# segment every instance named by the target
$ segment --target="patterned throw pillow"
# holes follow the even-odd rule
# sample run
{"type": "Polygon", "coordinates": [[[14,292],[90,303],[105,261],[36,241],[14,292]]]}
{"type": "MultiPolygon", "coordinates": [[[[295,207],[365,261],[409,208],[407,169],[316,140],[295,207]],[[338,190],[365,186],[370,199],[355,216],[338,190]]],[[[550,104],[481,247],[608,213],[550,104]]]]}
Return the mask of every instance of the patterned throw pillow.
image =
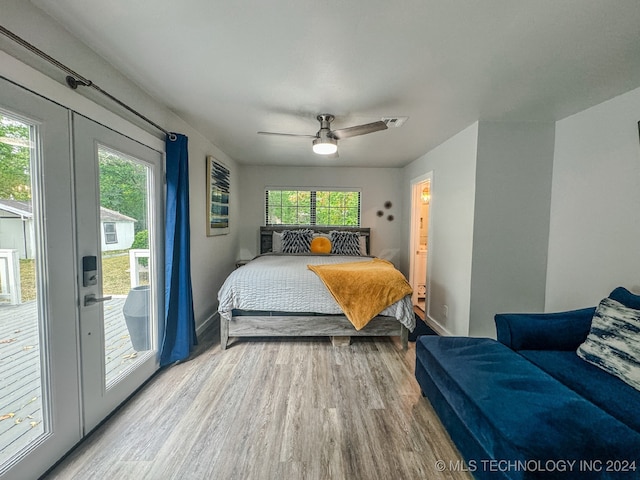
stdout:
{"type": "Polygon", "coordinates": [[[330,231],[330,239],[332,246],[331,254],[345,255],[360,256],[361,254],[360,248],[359,235],[357,232],[335,231],[330,231]]]}
{"type": "Polygon", "coordinates": [[[636,389],[640,391],[640,310],[629,308],[610,298],[605,298],[600,303],[595,312],[589,334],[585,342],[578,347],[577,354],[584,360],[598,367],[619,378],[636,389]]]}
{"type": "Polygon", "coordinates": [[[284,230],[282,233],[282,253],[310,253],[310,246],[312,239],[312,231],[308,229],[301,230],[284,230]]]}

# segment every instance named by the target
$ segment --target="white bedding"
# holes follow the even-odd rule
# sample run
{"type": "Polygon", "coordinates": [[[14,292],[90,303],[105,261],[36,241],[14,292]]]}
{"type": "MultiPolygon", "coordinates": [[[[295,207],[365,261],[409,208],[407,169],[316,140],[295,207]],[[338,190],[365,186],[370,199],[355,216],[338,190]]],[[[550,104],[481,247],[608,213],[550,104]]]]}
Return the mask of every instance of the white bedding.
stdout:
{"type": "MultiPolygon", "coordinates": [[[[327,255],[287,255],[267,254],[256,258],[245,265],[233,271],[225,281],[218,293],[219,306],[218,311],[224,320],[230,320],[233,309],[260,311],[301,312],[310,312],[328,314],[339,314],[343,313],[339,306],[325,286],[315,273],[308,269],[307,265],[330,264],[370,260],[371,257],[327,255]]],[[[415,319],[410,296],[406,296],[381,312],[380,315],[394,317],[411,331],[415,328],[415,319]]]]}

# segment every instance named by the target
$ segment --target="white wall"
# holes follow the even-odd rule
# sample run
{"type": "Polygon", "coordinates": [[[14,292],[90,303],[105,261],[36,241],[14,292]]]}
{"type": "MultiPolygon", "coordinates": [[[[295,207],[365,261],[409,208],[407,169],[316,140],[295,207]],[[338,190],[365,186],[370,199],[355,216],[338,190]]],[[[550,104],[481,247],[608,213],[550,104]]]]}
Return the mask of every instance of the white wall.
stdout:
{"type": "MultiPolygon", "coordinates": [[[[433,174],[431,192],[428,271],[428,318],[435,328],[446,334],[495,337],[494,314],[506,311],[542,311],[544,306],[554,133],[554,123],[502,122],[479,121],[472,125],[405,168],[403,178],[406,202],[411,198],[410,187],[412,180],[429,172],[433,174]]],[[[405,205],[402,265],[405,269],[409,262],[410,205],[405,205]]]]}
{"type": "Polygon", "coordinates": [[[469,335],[495,337],[495,313],[515,311],[540,312],[544,310],[554,138],[555,123],[479,121],[476,172],[476,185],[469,335]]]}
{"type": "Polygon", "coordinates": [[[4,218],[0,218],[0,248],[5,249],[14,249],[18,251],[19,258],[23,259],[27,258],[34,259],[33,228],[33,223],[32,219],[24,219],[18,216],[5,211],[1,211],[4,218]]]}
{"type": "MultiPolygon", "coordinates": [[[[190,201],[192,276],[195,315],[198,328],[210,320],[217,307],[216,293],[229,272],[233,269],[238,240],[238,223],[234,222],[230,225],[230,234],[219,237],[206,237],[206,220],[206,155],[213,155],[230,169],[232,195],[230,201],[230,218],[239,218],[239,189],[237,165],[213,144],[166,107],[161,100],[155,99],[129,80],[32,4],[21,0],[2,0],[2,25],[68,66],[168,130],[186,134],[189,138],[190,201]]],[[[160,151],[164,150],[163,135],[134,116],[125,112],[103,96],[88,89],[70,90],[64,83],[65,74],[0,35],[0,75],[18,83],[160,151]]]]}
{"type": "Polygon", "coordinates": [[[636,89],[560,121],[556,125],[546,297],[546,311],[555,311],[595,305],[615,287],[621,285],[640,292],[640,151],[638,124],[640,117],[640,89],[636,89]]]}
{"type": "MultiPolygon", "coordinates": [[[[403,198],[401,169],[395,168],[278,167],[241,165],[240,172],[242,191],[242,203],[239,220],[234,220],[240,223],[240,241],[237,253],[238,259],[250,259],[259,253],[259,227],[265,224],[265,187],[350,187],[361,190],[361,226],[371,228],[371,254],[387,259],[398,266],[400,261],[401,230],[404,225],[402,218],[402,204],[403,198]],[[391,209],[385,209],[384,205],[387,200],[392,203],[391,209]],[[375,214],[381,209],[386,214],[381,218],[375,214]],[[388,215],[394,215],[394,221],[387,221],[388,215]]],[[[233,216],[229,221],[234,222],[233,216]]]]}
{"type": "Polygon", "coordinates": [[[470,296],[474,214],[476,161],[478,126],[477,122],[472,125],[415,161],[403,169],[402,191],[406,200],[403,210],[401,268],[404,272],[408,272],[409,259],[410,203],[411,194],[410,189],[411,180],[433,171],[431,188],[431,199],[428,265],[430,305],[427,313],[431,321],[445,333],[457,335],[467,335],[469,330],[470,296]],[[444,316],[443,308],[448,305],[448,316],[444,316]]]}

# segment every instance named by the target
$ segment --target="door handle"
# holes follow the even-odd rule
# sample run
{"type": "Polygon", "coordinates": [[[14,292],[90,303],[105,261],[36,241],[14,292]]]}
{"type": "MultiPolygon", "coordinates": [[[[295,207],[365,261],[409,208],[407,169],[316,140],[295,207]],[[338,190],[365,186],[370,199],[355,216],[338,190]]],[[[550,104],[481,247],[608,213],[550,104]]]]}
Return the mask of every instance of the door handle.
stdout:
{"type": "Polygon", "coordinates": [[[84,296],[84,307],[93,305],[97,303],[108,301],[112,299],[112,296],[107,296],[98,298],[97,299],[95,294],[89,294],[84,296]]]}

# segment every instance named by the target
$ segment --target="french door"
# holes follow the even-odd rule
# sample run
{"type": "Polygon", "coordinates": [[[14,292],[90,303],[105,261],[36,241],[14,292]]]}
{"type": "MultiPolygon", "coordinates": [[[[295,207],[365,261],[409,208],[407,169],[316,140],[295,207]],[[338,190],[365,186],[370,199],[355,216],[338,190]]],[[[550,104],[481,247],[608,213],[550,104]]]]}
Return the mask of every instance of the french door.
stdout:
{"type": "Polygon", "coordinates": [[[157,370],[158,321],[162,306],[156,289],[161,285],[162,217],[162,158],[161,154],[0,78],[0,479],[38,478],[157,370]],[[142,300],[132,301],[140,293],[142,300]]]}
{"type": "Polygon", "coordinates": [[[74,156],[77,232],[77,263],[80,268],[79,283],[81,352],[84,428],[85,434],[92,429],[157,370],[159,300],[157,291],[160,268],[156,245],[162,223],[161,195],[162,189],[162,154],[77,114],[73,114],[74,156]]]}
{"type": "Polygon", "coordinates": [[[2,262],[2,269],[8,269],[9,255],[18,249],[19,272],[10,284],[3,284],[2,291],[22,289],[20,297],[0,306],[0,456],[0,470],[3,478],[34,478],[33,472],[43,471],[81,438],[79,368],[77,360],[78,316],[75,300],[77,293],[75,270],[74,231],[69,114],[66,109],[42,99],[3,80],[0,86],[0,178],[3,184],[0,190],[2,209],[0,217],[0,248],[6,252],[2,262]],[[19,251],[22,244],[28,247],[26,252],[19,251]]]}

